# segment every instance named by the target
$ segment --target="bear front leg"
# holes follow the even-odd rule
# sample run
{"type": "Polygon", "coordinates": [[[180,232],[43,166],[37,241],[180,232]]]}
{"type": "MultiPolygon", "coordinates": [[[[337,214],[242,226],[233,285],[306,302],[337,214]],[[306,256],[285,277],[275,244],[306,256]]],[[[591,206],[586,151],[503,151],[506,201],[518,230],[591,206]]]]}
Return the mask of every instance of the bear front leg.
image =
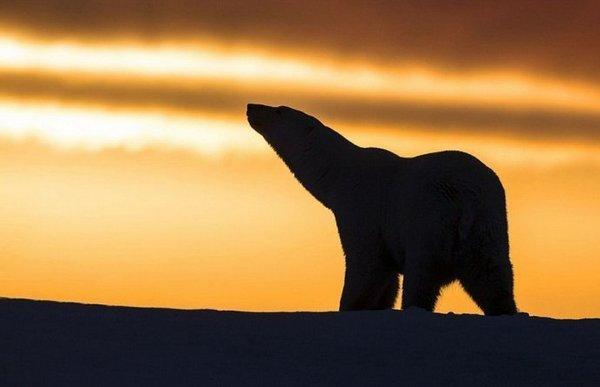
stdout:
{"type": "Polygon", "coordinates": [[[397,274],[388,269],[380,268],[366,268],[361,265],[354,267],[351,264],[346,270],[344,285],[341,297],[339,310],[341,311],[390,309],[394,306],[399,287],[397,274]]]}
{"type": "Polygon", "coordinates": [[[441,201],[436,201],[442,207],[436,208],[415,208],[409,233],[406,237],[407,242],[403,276],[402,299],[402,310],[414,306],[430,311],[434,309],[442,287],[454,280],[455,276],[451,268],[452,254],[456,229],[453,213],[444,209],[445,203],[441,201]]]}
{"type": "Polygon", "coordinates": [[[406,267],[403,278],[402,301],[402,310],[414,306],[430,311],[434,310],[443,282],[438,280],[431,270],[424,265],[415,265],[415,267],[406,267]]]}
{"type": "Polygon", "coordinates": [[[450,282],[454,279],[452,274],[444,263],[449,261],[450,249],[444,238],[435,233],[423,233],[421,239],[420,243],[415,243],[409,247],[406,257],[403,276],[402,299],[402,309],[414,306],[422,308],[433,312],[442,287],[450,282]]]}
{"type": "Polygon", "coordinates": [[[346,265],[344,283],[339,307],[340,311],[389,309],[394,306],[398,291],[398,274],[387,251],[376,221],[366,215],[358,217],[355,207],[345,219],[336,213],[336,220],[345,256],[346,265]]]}

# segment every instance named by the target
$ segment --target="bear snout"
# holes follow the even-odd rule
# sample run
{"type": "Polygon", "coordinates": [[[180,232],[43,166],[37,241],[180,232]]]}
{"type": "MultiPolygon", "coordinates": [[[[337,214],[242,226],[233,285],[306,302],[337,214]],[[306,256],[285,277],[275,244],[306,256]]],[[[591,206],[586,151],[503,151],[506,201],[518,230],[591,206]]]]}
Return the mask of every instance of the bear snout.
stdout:
{"type": "Polygon", "coordinates": [[[258,129],[262,125],[273,120],[273,113],[275,112],[276,108],[270,106],[258,104],[249,103],[247,106],[247,111],[246,113],[248,121],[253,129],[258,129]]]}
{"type": "Polygon", "coordinates": [[[271,107],[271,106],[259,104],[258,104],[251,103],[247,104],[247,116],[259,114],[265,114],[275,109],[275,108],[271,107]]]}

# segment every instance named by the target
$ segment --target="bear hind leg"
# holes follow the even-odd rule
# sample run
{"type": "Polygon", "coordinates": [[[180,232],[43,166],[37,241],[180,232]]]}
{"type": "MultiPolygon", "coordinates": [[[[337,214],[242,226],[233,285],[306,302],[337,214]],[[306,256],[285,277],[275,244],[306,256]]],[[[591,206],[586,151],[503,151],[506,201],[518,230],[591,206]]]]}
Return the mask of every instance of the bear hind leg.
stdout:
{"type": "Polygon", "coordinates": [[[459,275],[459,281],[465,290],[477,305],[481,308],[485,315],[496,315],[513,314],[517,313],[517,309],[514,298],[513,289],[513,273],[511,265],[507,255],[495,260],[493,256],[488,255],[477,257],[484,261],[462,269],[459,275]]]}
{"type": "Polygon", "coordinates": [[[468,244],[470,253],[464,257],[463,263],[459,269],[458,277],[459,281],[465,290],[486,315],[494,315],[513,314],[517,313],[513,290],[513,271],[509,256],[509,245],[505,212],[503,211],[496,218],[477,223],[473,230],[468,244]]]}

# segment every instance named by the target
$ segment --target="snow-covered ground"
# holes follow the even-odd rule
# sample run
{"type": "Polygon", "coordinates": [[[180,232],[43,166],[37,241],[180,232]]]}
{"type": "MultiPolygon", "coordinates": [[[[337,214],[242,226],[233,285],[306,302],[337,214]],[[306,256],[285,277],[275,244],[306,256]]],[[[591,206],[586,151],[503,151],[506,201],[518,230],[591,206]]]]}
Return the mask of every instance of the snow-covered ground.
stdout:
{"type": "Polygon", "coordinates": [[[472,315],[432,314],[420,310],[329,313],[255,313],[115,307],[8,299],[0,299],[0,385],[30,386],[35,385],[183,385],[392,385],[493,384],[566,385],[600,385],[600,319],[564,320],[521,316],[507,317],[485,317],[472,315]]]}

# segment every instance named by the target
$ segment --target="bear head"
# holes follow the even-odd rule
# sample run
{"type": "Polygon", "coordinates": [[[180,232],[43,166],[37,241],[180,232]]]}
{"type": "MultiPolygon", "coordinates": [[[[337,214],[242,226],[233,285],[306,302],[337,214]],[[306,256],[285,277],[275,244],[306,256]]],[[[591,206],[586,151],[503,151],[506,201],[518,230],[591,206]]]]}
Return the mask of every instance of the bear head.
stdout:
{"type": "Polygon", "coordinates": [[[258,104],[247,104],[247,118],[251,127],[264,137],[267,142],[277,151],[287,153],[286,150],[290,150],[303,144],[314,130],[322,125],[320,121],[313,117],[300,111],[289,107],[283,106],[276,107],[258,104]]]}

